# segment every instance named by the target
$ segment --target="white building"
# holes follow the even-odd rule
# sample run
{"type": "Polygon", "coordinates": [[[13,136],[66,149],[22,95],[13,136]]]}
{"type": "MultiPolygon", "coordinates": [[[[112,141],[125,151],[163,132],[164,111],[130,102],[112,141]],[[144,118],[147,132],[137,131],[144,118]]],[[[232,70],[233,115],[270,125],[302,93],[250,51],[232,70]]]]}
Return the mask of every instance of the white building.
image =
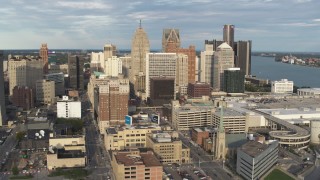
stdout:
{"type": "Polygon", "coordinates": [[[94,68],[102,68],[104,67],[104,63],[105,59],[104,54],[103,52],[97,52],[99,53],[93,52],[91,54],[91,66],[89,67],[94,68]]]}
{"type": "Polygon", "coordinates": [[[122,63],[121,59],[116,56],[112,56],[112,57],[107,59],[104,64],[104,71],[106,75],[106,76],[117,77],[118,77],[119,74],[122,74],[122,63]]]}
{"type": "Polygon", "coordinates": [[[57,101],[57,117],[60,118],[81,118],[81,102],[79,101],[75,101],[68,98],[70,97],[66,96],[63,96],[62,100],[57,101]]]}
{"type": "Polygon", "coordinates": [[[320,95],[320,88],[302,88],[297,90],[297,94],[300,96],[309,96],[320,95]]]}
{"type": "Polygon", "coordinates": [[[200,81],[201,82],[206,82],[206,83],[210,84],[211,87],[213,87],[213,67],[214,57],[213,44],[205,44],[205,51],[201,51],[201,61],[200,59],[201,64],[200,81]]]}
{"type": "Polygon", "coordinates": [[[272,81],[271,86],[271,92],[274,93],[293,93],[293,85],[294,85],[293,81],[289,81],[286,79],[282,79],[279,81],[272,81]]]}

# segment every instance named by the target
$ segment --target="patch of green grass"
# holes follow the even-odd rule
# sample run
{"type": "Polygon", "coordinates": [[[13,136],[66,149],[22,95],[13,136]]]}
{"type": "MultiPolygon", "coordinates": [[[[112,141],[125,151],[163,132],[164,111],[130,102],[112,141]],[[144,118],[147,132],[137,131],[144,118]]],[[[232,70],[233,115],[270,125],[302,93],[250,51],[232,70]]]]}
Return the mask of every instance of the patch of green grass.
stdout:
{"type": "Polygon", "coordinates": [[[278,169],[274,169],[268,176],[263,179],[266,180],[280,180],[278,179],[285,180],[293,180],[295,179],[291,177],[285,173],[278,169]]]}
{"type": "Polygon", "coordinates": [[[76,169],[72,169],[66,170],[58,169],[52,172],[48,175],[48,177],[63,176],[66,178],[71,179],[80,179],[84,178],[89,175],[89,172],[87,170],[79,168],[74,168],[76,169]]]}
{"type": "Polygon", "coordinates": [[[10,179],[32,179],[33,177],[34,176],[30,174],[28,175],[14,176],[10,177],[10,179]]]}

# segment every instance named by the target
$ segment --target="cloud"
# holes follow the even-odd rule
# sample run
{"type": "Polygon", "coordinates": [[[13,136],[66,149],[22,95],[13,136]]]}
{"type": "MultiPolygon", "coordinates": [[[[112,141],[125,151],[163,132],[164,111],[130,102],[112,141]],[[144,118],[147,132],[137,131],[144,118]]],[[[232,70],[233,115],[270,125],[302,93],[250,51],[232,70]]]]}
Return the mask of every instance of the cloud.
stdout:
{"type": "Polygon", "coordinates": [[[111,6],[101,2],[80,2],[64,1],[58,1],[57,3],[57,7],[58,6],[70,8],[81,9],[110,9],[113,7],[111,6]]]}

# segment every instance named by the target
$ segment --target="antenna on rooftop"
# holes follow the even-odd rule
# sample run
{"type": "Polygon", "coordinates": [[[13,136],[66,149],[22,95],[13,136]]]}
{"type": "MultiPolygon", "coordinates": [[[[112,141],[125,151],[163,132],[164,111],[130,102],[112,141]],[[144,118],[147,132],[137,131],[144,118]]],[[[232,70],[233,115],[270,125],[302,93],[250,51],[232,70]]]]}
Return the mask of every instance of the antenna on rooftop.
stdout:
{"type": "Polygon", "coordinates": [[[139,28],[141,29],[142,27],[142,22],[140,18],[139,28]]]}

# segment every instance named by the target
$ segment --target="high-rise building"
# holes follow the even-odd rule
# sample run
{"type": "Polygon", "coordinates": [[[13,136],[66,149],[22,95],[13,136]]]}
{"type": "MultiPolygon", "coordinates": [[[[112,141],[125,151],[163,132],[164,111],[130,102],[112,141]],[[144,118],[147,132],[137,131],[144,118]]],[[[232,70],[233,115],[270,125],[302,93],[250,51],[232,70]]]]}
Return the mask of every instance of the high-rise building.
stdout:
{"type": "Polygon", "coordinates": [[[154,78],[150,78],[150,98],[153,100],[168,100],[166,101],[162,101],[158,103],[164,102],[165,103],[171,103],[169,102],[173,99],[175,99],[175,80],[174,78],[160,77],[152,77],[154,78]]]}
{"type": "Polygon", "coordinates": [[[42,79],[44,80],[37,80],[36,83],[36,101],[39,103],[48,104],[52,104],[54,102],[55,94],[55,83],[54,81],[46,80],[42,79]]]}
{"type": "Polygon", "coordinates": [[[174,45],[177,49],[180,48],[180,43],[181,45],[180,38],[179,29],[175,29],[171,28],[172,29],[163,29],[162,42],[162,51],[165,52],[166,52],[167,46],[169,41],[170,42],[174,44],[174,45]]]}
{"type": "Polygon", "coordinates": [[[46,74],[48,73],[48,49],[47,44],[41,44],[40,51],[39,50],[39,55],[43,63],[43,73],[46,74]]]}
{"type": "Polygon", "coordinates": [[[15,86],[13,90],[12,101],[13,105],[18,106],[16,107],[21,107],[25,110],[29,110],[34,107],[34,102],[35,100],[33,94],[33,90],[25,86],[15,86]]]}
{"type": "Polygon", "coordinates": [[[43,78],[43,64],[41,60],[37,59],[27,58],[28,57],[22,58],[16,58],[14,57],[8,60],[8,67],[9,87],[9,91],[10,97],[13,93],[13,88],[16,86],[27,86],[35,91],[36,87],[36,81],[43,78]]]}
{"type": "Polygon", "coordinates": [[[111,78],[107,83],[99,85],[98,104],[99,104],[98,113],[99,117],[98,118],[98,123],[100,131],[100,133],[104,133],[105,128],[110,127],[108,126],[120,125],[124,124],[124,119],[128,112],[129,89],[129,81],[130,80],[126,79],[111,78]]]}
{"type": "MultiPolygon", "coordinates": [[[[184,54],[179,54],[181,53],[177,54],[176,69],[176,85],[180,87],[186,87],[187,87],[188,83],[188,76],[186,76],[186,72],[188,72],[188,56],[184,54]]],[[[178,88],[180,89],[182,88],[178,88]]],[[[181,91],[180,93],[182,93],[181,91]]]]}
{"type": "Polygon", "coordinates": [[[177,57],[176,53],[148,53],[146,57],[146,97],[150,97],[150,79],[153,78],[159,77],[170,78],[176,79],[176,69],[177,57]]]}
{"type": "MultiPolygon", "coordinates": [[[[111,56],[116,56],[116,46],[112,44],[106,44],[104,47],[104,60],[108,60],[106,59],[113,57],[111,56]]],[[[102,67],[104,67],[103,64],[102,67]]]]}
{"type": "Polygon", "coordinates": [[[122,63],[122,73],[125,78],[128,78],[129,76],[129,70],[130,66],[131,58],[130,56],[125,56],[123,57],[119,57],[122,63]]]}
{"type": "Polygon", "coordinates": [[[211,87],[213,87],[213,73],[214,55],[214,44],[209,43],[208,44],[206,40],[205,45],[205,51],[202,51],[200,56],[201,60],[200,59],[201,68],[200,77],[200,81],[203,82],[210,84],[211,87]]]}
{"type": "Polygon", "coordinates": [[[233,50],[227,43],[223,43],[218,47],[216,52],[214,54],[213,82],[213,90],[218,91],[222,90],[224,86],[224,70],[234,67],[234,54],[233,50]]]}
{"type": "Polygon", "coordinates": [[[195,82],[196,70],[196,55],[195,46],[189,46],[189,48],[177,48],[174,42],[168,42],[167,44],[166,53],[171,53],[184,54],[188,56],[188,83],[193,83],[195,82]]]}
{"type": "Polygon", "coordinates": [[[140,24],[139,28],[135,31],[135,33],[133,37],[131,51],[131,63],[129,71],[129,78],[131,85],[132,83],[132,88],[130,87],[131,91],[134,91],[136,95],[141,96],[145,96],[145,90],[146,86],[145,84],[146,80],[145,75],[146,77],[146,54],[150,52],[150,47],[149,40],[146,33],[140,24]]]}
{"type": "Polygon", "coordinates": [[[64,75],[61,71],[60,73],[53,73],[45,75],[45,79],[52,81],[56,82],[55,83],[55,95],[65,95],[65,86],[64,75]]]}
{"type": "Polygon", "coordinates": [[[239,67],[241,72],[244,72],[246,76],[251,75],[251,52],[252,42],[250,41],[237,41],[239,42],[235,43],[234,49],[235,53],[235,67],[239,67]]]}
{"type": "Polygon", "coordinates": [[[69,55],[68,58],[68,65],[69,83],[69,87],[73,89],[79,90],[83,90],[84,89],[83,76],[83,72],[84,60],[83,58],[76,55],[69,55]]]}
{"type": "Polygon", "coordinates": [[[209,41],[211,40],[205,40],[205,51],[216,51],[218,46],[219,46],[224,42],[223,40],[219,40],[213,39],[214,40],[209,41]]]}
{"type": "Polygon", "coordinates": [[[227,43],[227,44],[233,48],[234,44],[234,29],[235,29],[234,25],[224,25],[223,32],[223,41],[227,43]]]}
{"type": "Polygon", "coordinates": [[[111,56],[113,57],[109,57],[105,62],[104,71],[106,75],[106,76],[117,77],[118,77],[119,74],[122,74],[122,63],[121,59],[116,56],[111,56]]]}
{"type": "Polygon", "coordinates": [[[245,79],[245,75],[244,72],[242,72],[240,68],[228,68],[228,69],[224,71],[224,84],[223,91],[224,91],[228,93],[243,93],[245,89],[244,86],[245,79]]]}
{"type": "Polygon", "coordinates": [[[91,52],[91,56],[90,67],[92,71],[103,71],[105,58],[104,56],[104,52],[91,52]]]}
{"type": "Polygon", "coordinates": [[[5,89],[4,83],[4,79],[3,62],[3,58],[4,54],[3,51],[0,51],[0,126],[4,125],[3,124],[3,120],[6,114],[5,102],[4,87],[5,89]]]}

